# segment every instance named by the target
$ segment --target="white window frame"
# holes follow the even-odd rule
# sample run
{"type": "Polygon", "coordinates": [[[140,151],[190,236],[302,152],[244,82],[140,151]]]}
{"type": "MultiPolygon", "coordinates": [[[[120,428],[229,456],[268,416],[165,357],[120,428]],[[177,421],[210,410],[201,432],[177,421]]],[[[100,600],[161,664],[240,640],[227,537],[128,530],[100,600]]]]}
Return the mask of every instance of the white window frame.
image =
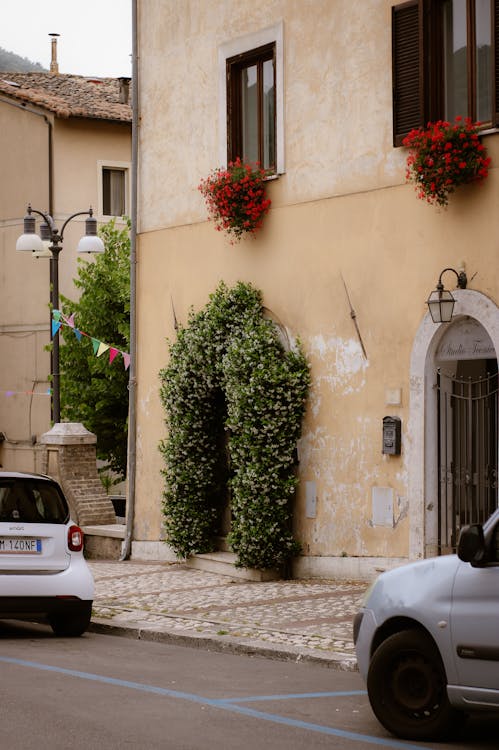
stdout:
{"type": "Polygon", "coordinates": [[[227,92],[226,61],[231,58],[271,43],[275,43],[275,53],[276,69],[275,73],[276,85],[276,175],[285,173],[284,146],[284,82],[283,59],[283,22],[281,21],[276,24],[264,29],[227,42],[221,45],[218,52],[219,118],[219,164],[225,167],[227,163],[227,144],[228,140],[227,125],[227,92]]]}
{"type": "Polygon", "coordinates": [[[107,220],[114,219],[118,221],[122,221],[122,216],[110,215],[104,214],[103,207],[103,173],[104,169],[117,170],[123,171],[125,175],[125,215],[130,215],[130,182],[131,162],[117,161],[99,160],[97,163],[98,213],[99,217],[107,220]]]}

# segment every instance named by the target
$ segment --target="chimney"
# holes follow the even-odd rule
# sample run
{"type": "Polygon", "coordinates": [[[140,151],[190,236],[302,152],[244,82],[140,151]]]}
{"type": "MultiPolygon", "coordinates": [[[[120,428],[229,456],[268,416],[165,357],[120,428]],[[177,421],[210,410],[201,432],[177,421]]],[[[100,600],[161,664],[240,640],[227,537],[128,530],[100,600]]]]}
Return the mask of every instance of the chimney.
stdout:
{"type": "Polygon", "coordinates": [[[57,38],[61,35],[57,33],[48,33],[51,38],[51,56],[50,73],[57,75],[59,74],[59,68],[57,60],[57,38]]]}
{"type": "Polygon", "coordinates": [[[127,77],[118,77],[119,87],[119,102],[125,104],[129,104],[129,89],[131,78],[127,77]]]}

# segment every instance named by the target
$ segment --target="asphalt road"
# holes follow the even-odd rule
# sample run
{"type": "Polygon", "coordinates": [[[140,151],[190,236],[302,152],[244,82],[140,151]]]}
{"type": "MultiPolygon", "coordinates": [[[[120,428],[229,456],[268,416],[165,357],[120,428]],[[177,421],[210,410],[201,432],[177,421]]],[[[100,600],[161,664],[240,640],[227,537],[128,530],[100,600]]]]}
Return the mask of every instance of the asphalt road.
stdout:
{"type": "MultiPolygon", "coordinates": [[[[49,627],[0,622],[0,746],[14,750],[63,750],[166,749],[177,750],[264,750],[308,750],[319,748],[334,750],[364,750],[375,747],[421,750],[435,745],[403,742],[387,735],[372,715],[361,679],[357,673],[343,672],[316,665],[284,662],[90,633],[79,639],[59,639],[52,636],[49,627]]],[[[439,750],[498,750],[499,720],[472,722],[457,744],[439,744],[439,750]]]]}

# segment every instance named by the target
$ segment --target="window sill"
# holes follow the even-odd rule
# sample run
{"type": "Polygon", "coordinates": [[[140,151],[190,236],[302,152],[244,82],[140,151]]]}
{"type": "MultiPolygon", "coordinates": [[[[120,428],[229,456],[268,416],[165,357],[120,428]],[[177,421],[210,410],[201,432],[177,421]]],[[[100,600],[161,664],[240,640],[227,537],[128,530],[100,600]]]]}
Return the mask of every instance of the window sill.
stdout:
{"type": "Polygon", "coordinates": [[[264,179],[265,182],[278,180],[279,178],[285,174],[284,170],[283,172],[276,173],[270,174],[265,176],[264,179]]]}
{"type": "Polygon", "coordinates": [[[492,127],[481,130],[478,130],[478,135],[480,136],[496,134],[499,132],[499,128],[495,127],[492,127]]]}
{"type": "MultiPolygon", "coordinates": [[[[479,137],[491,135],[499,133],[499,127],[487,127],[489,128],[479,129],[477,131],[479,137]]],[[[402,148],[406,149],[407,148],[404,144],[400,143],[401,144],[392,145],[394,149],[402,148]]]]}

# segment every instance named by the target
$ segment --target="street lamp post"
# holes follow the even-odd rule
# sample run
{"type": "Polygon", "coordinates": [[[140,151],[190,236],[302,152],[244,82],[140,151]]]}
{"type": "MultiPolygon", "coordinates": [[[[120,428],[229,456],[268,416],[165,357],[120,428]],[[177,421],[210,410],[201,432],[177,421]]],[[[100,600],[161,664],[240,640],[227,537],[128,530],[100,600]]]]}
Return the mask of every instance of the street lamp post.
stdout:
{"type": "MultiPolygon", "coordinates": [[[[86,215],[85,226],[85,234],[79,241],[77,251],[83,253],[104,253],[104,244],[97,234],[97,222],[93,215],[93,210],[83,211],[72,214],[63,224],[59,232],[51,215],[35,209],[28,205],[26,214],[24,218],[24,233],[17,239],[16,250],[30,252],[36,257],[49,255],[51,270],[51,286],[50,295],[51,311],[59,309],[59,255],[63,248],[64,231],[69,222],[76,217],[86,215]],[[40,229],[40,236],[36,232],[36,221],[34,213],[43,219],[40,229]]],[[[51,357],[52,391],[52,419],[55,424],[60,421],[60,394],[59,339],[58,331],[53,333],[51,329],[52,353],[51,357]]]]}

